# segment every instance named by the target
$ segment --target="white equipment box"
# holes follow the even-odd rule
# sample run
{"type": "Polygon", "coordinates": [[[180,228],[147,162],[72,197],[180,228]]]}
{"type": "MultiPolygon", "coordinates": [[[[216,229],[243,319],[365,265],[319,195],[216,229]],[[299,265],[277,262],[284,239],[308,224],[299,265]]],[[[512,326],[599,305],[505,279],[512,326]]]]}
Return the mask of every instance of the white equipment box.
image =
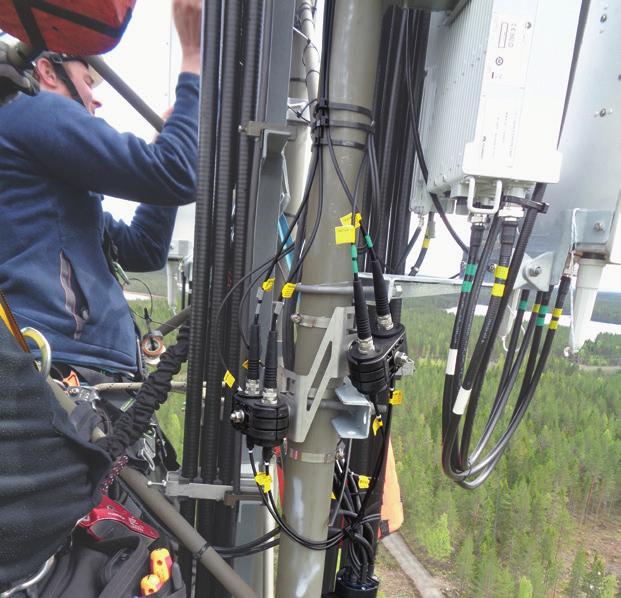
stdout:
{"type": "MultiPolygon", "coordinates": [[[[533,182],[558,182],[562,158],[557,147],[571,66],[581,1],[577,0],[470,0],[456,16],[435,15],[432,19],[421,120],[421,131],[429,175],[428,190],[453,197],[466,196],[468,177],[476,177],[477,196],[489,196],[499,178],[505,187],[515,182],[521,187],[530,187],[533,182]]],[[[418,183],[412,208],[420,212],[428,204],[427,195],[418,183]]]]}

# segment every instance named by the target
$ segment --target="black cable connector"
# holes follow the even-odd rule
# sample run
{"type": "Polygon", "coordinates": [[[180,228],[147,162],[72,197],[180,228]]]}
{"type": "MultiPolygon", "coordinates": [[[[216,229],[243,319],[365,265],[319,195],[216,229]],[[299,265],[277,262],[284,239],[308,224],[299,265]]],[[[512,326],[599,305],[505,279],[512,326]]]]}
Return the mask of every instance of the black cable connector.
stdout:
{"type": "Polygon", "coordinates": [[[260,356],[261,352],[260,333],[260,324],[255,322],[250,325],[249,336],[248,369],[247,379],[251,380],[260,380],[260,356]]]}
{"type": "Polygon", "coordinates": [[[278,364],[277,347],[278,333],[274,328],[269,331],[266,350],[264,380],[264,388],[269,389],[273,389],[277,388],[277,372],[278,364]]]}
{"type": "Polygon", "coordinates": [[[390,306],[387,289],[386,282],[384,279],[382,268],[378,260],[371,260],[371,266],[373,278],[374,293],[375,297],[376,311],[378,317],[382,317],[391,316],[390,306]]]}
{"type": "Polygon", "coordinates": [[[353,292],[355,311],[355,315],[358,339],[362,341],[366,341],[372,338],[369,314],[364,294],[362,283],[360,279],[353,280],[353,292]]]}

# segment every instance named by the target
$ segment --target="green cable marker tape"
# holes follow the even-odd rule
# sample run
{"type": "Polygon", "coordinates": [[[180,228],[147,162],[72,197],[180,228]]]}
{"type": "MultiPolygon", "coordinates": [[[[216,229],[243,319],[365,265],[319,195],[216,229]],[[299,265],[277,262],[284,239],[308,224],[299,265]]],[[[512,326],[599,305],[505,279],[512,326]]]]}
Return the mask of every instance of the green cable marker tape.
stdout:
{"type": "Polygon", "coordinates": [[[359,272],[358,263],[357,258],[358,260],[358,255],[357,246],[354,244],[351,245],[352,265],[352,269],[354,274],[358,274],[359,272]]]}
{"type": "Polygon", "coordinates": [[[366,244],[369,249],[373,248],[373,243],[369,234],[365,235],[366,244]]]}
{"type": "Polygon", "coordinates": [[[470,293],[473,286],[473,281],[470,281],[464,280],[461,288],[461,292],[466,293],[470,293]]]}
{"type": "Polygon", "coordinates": [[[548,312],[549,306],[547,305],[542,305],[540,308],[539,313],[541,316],[545,316],[548,312]]]}
{"type": "Polygon", "coordinates": [[[465,271],[465,275],[469,275],[474,276],[476,273],[477,269],[477,265],[475,264],[470,263],[466,265],[465,271]]]}
{"type": "Polygon", "coordinates": [[[545,316],[538,316],[536,321],[536,325],[537,327],[541,327],[545,325],[545,316]]]}
{"type": "Polygon", "coordinates": [[[523,300],[519,302],[518,309],[524,311],[527,309],[527,300],[523,300]]]}

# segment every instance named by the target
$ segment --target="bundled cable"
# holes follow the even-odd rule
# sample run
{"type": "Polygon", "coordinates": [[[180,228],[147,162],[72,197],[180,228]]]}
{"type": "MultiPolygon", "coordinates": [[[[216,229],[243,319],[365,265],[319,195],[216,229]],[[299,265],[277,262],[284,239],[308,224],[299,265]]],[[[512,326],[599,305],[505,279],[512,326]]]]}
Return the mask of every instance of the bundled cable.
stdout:
{"type": "Polygon", "coordinates": [[[539,351],[551,291],[537,294],[528,325],[524,333],[519,347],[522,325],[530,294],[528,290],[521,291],[498,387],[485,426],[472,454],[470,449],[479,400],[498,331],[507,308],[537,213],[545,209],[545,205],[539,202],[545,186],[538,185],[532,199],[525,202],[527,208],[520,233],[514,248],[517,226],[516,219],[495,216],[480,254],[483,231],[473,225],[469,255],[452,334],[444,385],[442,429],[443,440],[442,465],[446,475],[466,488],[476,488],[488,477],[505,449],[535,391],[545,364],[566,294],[568,283],[565,276],[560,282],[554,314],[543,348],[539,351]],[[500,227],[500,251],[487,312],[467,366],[466,361],[471,327],[484,273],[500,227]],[[507,430],[487,453],[483,455],[501,419],[517,381],[528,352],[528,357],[514,409],[507,430]],[[464,419],[460,438],[460,426],[464,419]]]}
{"type": "Polygon", "coordinates": [[[180,328],[176,344],[170,347],[162,355],[156,371],[151,373],[138,392],[134,403],[128,411],[122,414],[116,422],[112,434],[97,440],[97,444],[101,447],[114,459],[118,458],[135,442],[142,436],[148,428],[154,413],[167,399],[173,377],[178,374],[183,363],[187,360],[189,340],[189,321],[180,328]]]}

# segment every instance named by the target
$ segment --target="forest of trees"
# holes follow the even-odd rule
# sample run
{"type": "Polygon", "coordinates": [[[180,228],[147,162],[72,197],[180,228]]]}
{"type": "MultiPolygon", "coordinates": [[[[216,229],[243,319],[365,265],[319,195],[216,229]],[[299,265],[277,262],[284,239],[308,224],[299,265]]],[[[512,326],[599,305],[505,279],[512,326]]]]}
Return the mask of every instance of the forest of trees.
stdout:
{"type": "MultiPolygon", "coordinates": [[[[416,360],[416,374],[403,380],[404,402],[394,410],[393,440],[406,519],[401,532],[419,558],[436,574],[449,582],[458,596],[538,598],[548,596],[567,596],[571,598],[612,598],[618,594],[619,582],[612,573],[613,558],[621,553],[621,445],[619,410],[621,403],[621,372],[583,371],[576,362],[562,357],[568,338],[567,329],[559,329],[552,358],[528,413],[510,447],[487,482],[475,491],[465,491],[443,476],[439,465],[440,447],[441,400],[446,355],[453,318],[442,309],[454,303],[454,297],[416,299],[404,303],[402,318],[408,329],[409,354],[416,360]],[[593,534],[604,527],[613,527],[615,542],[599,551],[593,534]]],[[[600,335],[595,343],[589,342],[579,356],[582,362],[594,365],[615,365],[621,355],[621,336],[600,335]]],[[[178,449],[182,445],[183,395],[174,393],[158,414],[161,422],[178,449]]],[[[169,317],[162,300],[156,302],[155,321],[169,317]]],[[[500,366],[489,368],[490,384],[498,380],[500,366]]],[[[142,302],[137,303],[134,311],[142,314],[142,302]]],[[[500,349],[493,360],[499,361],[500,349]]]]}
{"type": "MultiPolygon", "coordinates": [[[[604,556],[594,551],[589,531],[603,525],[619,526],[621,478],[621,446],[618,414],[621,403],[621,373],[605,375],[597,371],[584,371],[561,355],[568,335],[565,330],[557,339],[555,351],[525,420],[507,452],[488,481],[476,491],[466,491],[443,476],[439,465],[440,445],[441,401],[446,353],[453,319],[428,300],[413,301],[404,305],[403,320],[408,329],[409,348],[418,365],[415,375],[402,381],[405,402],[394,411],[393,439],[405,512],[404,537],[427,565],[453,583],[460,596],[512,597],[579,596],[611,598],[616,595],[617,581],[608,571],[604,556]]],[[[608,355],[618,359],[621,349],[621,337],[606,335],[588,347],[589,359],[597,355],[604,366],[608,355]]],[[[499,379],[500,366],[489,368],[490,386],[499,379]]],[[[621,542],[618,533],[616,546],[609,546],[609,554],[617,556],[621,542]]]]}

